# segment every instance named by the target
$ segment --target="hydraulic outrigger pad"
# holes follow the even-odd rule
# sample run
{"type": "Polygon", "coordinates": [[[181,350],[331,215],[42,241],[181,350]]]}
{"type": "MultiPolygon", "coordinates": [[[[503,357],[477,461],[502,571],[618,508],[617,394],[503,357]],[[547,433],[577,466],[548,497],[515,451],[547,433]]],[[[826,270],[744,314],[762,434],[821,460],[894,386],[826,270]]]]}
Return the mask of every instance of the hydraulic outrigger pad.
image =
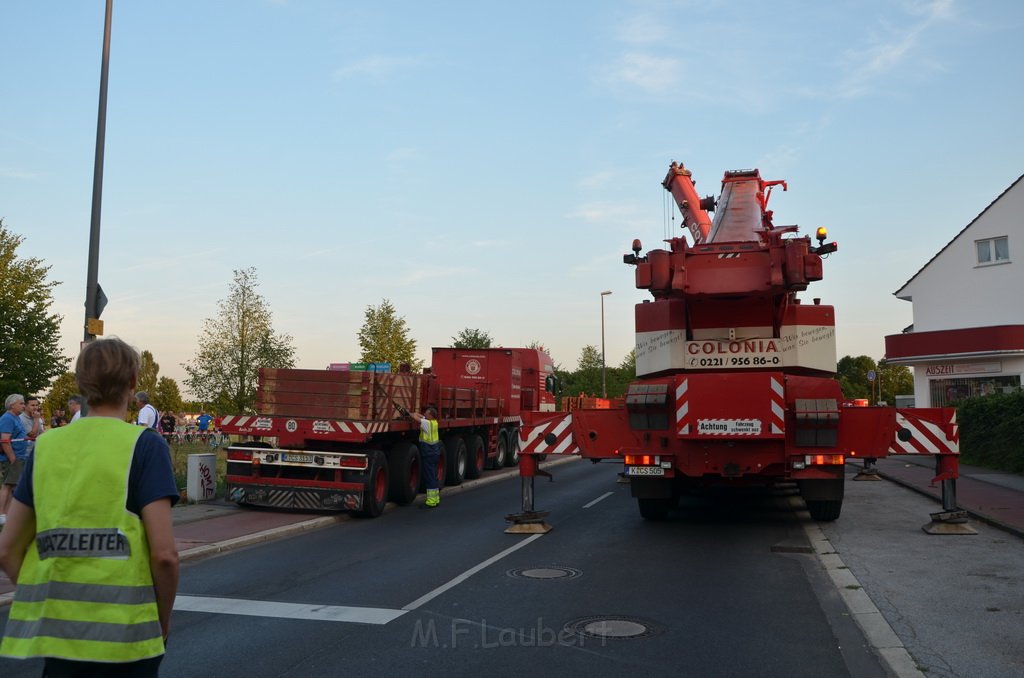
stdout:
{"type": "Polygon", "coordinates": [[[534,475],[541,474],[550,478],[550,474],[539,469],[537,458],[532,454],[522,454],[520,458],[520,470],[522,489],[522,512],[506,515],[506,521],[512,523],[504,532],[511,534],[545,534],[553,528],[543,520],[549,515],[548,511],[534,511],[534,475]]]}
{"type": "MultiPolygon", "coordinates": [[[[929,534],[942,535],[976,535],[977,531],[968,525],[968,512],[956,507],[956,489],[955,478],[943,478],[941,483],[943,511],[930,514],[931,522],[922,526],[923,531],[929,534]]],[[[944,464],[941,455],[937,460],[937,468],[941,469],[944,464]]]]}
{"type": "Polygon", "coordinates": [[[505,520],[513,524],[505,529],[505,533],[512,534],[544,534],[551,531],[552,527],[544,521],[544,518],[549,515],[548,511],[526,511],[519,513],[506,515],[505,520]]]}

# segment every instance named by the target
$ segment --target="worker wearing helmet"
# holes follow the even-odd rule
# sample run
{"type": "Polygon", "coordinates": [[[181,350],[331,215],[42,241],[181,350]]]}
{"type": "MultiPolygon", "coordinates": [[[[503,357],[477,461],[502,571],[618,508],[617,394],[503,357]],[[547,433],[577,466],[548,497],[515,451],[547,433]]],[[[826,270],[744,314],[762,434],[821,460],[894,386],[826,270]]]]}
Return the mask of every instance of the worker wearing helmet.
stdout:
{"type": "Polygon", "coordinates": [[[440,444],[436,408],[428,405],[424,410],[424,414],[414,413],[409,415],[420,424],[419,446],[421,454],[421,461],[427,496],[425,504],[429,508],[437,507],[440,502],[440,496],[438,472],[438,465],[440,458],[440,444]]]}

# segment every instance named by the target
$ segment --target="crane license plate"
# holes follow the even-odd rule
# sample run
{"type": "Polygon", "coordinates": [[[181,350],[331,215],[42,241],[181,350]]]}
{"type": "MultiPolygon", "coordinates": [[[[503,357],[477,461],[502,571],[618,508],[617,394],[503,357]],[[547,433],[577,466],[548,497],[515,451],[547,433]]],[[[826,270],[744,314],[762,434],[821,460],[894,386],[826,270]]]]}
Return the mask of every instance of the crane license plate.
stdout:
{"type": "Polygon", "coordinates": [[[627,475],[634,476],[664,476],[664,469],[656,466],[632,466],[628,468],[627,475]]]}
{"type": "Polygon", "coordinates": [[[281,460],[285,462],[302,463],[312,463],[314,460],[314,455],[293,453],[285,453],[281,455],[281,460]]]}

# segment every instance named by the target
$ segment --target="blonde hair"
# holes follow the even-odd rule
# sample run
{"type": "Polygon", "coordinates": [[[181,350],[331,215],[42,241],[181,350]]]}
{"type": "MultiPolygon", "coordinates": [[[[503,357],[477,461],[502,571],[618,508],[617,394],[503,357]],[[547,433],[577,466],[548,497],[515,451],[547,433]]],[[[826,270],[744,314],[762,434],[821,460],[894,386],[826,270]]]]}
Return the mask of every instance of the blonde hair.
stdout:
{"type": "Polygon", "coordinates": [[[139,370],[140,362],[139,352],[118,337],[111,337],[106,339],[97,339],[85,345],[77,360],[75,369],[76,379],[82,394],[89,406],[102,406],[117,405],[128,400],[139,370]]]}

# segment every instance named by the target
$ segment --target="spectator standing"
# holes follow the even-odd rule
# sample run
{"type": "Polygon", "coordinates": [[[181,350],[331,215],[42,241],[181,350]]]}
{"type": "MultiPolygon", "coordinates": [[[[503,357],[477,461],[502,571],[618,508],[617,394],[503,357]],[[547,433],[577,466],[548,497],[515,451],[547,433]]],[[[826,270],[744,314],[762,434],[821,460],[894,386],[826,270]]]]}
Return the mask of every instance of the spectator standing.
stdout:
{"type": "Polygon", "coordinates": [[[159,417],[157,410],[149,402],[148,392],[142,391],[135,394],[135,398],[140,408],[136,423],[141,426],[148,428],[156,429],[159,417]]]}
{"type": "Polygon", "coordinates": [[[55,430],[40,438],[12,500],[10,519],[0,535],[0,567],[17,587],[0,648],[0,655],[17,658],[45,658],[44,676],[156,676],[165,648],[179,576],[179,562],[173,536],[171,509],[178,498],[166,443],[157,433],[125,422],[140,363],[139,353],[122,341],[113,337],[87,343],[76,363],[76,378],[88,405],[88,415],[75,425],[55,430]]]}
{"type": "Polygon", "coordinates": [[[58,428],[67,424],[64,414],[64,410],[62,409],[55,410],[50,422],[51,426],[51,429],[58,428]]]}
{"type": "Polygon", "coordinates": [[[173,412],[166,412],[161,417],[159,426],[165,440],[170,441],[175,432],[177,421],[173,412]]]}
{"type": "Polygon", "coordinates": [[[200,434],[204,434],[208,432],[213,418],[202,410],[196,421],[197,429],[200,434]]]}
{"type": "Polygon", "coordinates": [[[34,396],[28,396],[25,401],[26,406],[20,417],[23,427],[26,432],[27,441],[26,450],[26,457],[31,455],[34,449],[35,444],[35,440],[44,430],[40,405],[38,397],[34,396]]]}
{"type": "Polygon", "coordinates": [[[83,400],[82,396],[76,394],[69,397],[68,404],[68,408],[72,415],[71,419],[69,420],[69,424],[78,420],[81,416],[81,411],[83,400]]]}
{"type": "Polygon", "coordinates": [[[0,482],[0,524],[5,524],[7,510],[11,500],[11,493],[21,474],[24,459],[27,455],[27,436],[19,416],[26,410],[25,398],[20,394],[10,394],[5,401],[5,412],[0,418],[0,447],[3,453],[3,460],[0,464],[0,471],[3,477],[0,482]],[[9,485],[7,477],[12,478],[9,485]]]}

